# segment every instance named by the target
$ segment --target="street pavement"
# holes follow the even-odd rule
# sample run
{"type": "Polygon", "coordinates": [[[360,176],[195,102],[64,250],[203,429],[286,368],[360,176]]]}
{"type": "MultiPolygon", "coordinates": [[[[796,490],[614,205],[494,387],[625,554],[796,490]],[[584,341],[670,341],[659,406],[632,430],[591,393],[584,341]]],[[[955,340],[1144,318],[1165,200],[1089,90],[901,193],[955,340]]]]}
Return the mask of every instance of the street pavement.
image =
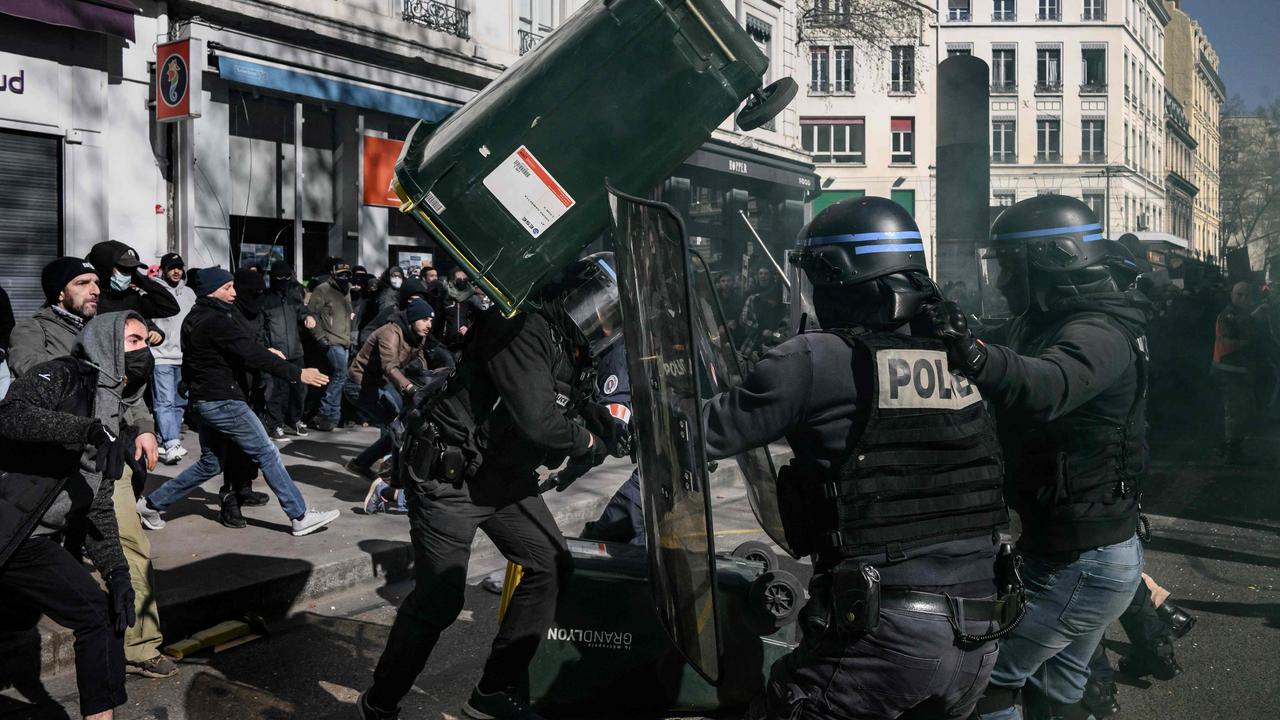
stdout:
{"type": "MultiPolygon", "coordinates": [[[[169,626],[203,622],[192,631],[255,609],[271,618],[270,636],[216,654],[207,651],[181,663],[181,675],[164,681],[129,677],[129,703],[116,711],[121,720],[354,718],[355,695],[367,686],[399,602],[407,592],[407,523],[402,516],[362,516],[356,510],[368,485],[341,470],[341,462],[375,437],[370,430],[348,430],[292,442],[284,448],[287,462],[311,503],[344,511],[332,527],[310,538],[290,538],[276,504],[249,510],[251,527],[236,532],[216,525],[216,480],[172,512],[166,529],[152,535],[163,609],[191,607],[188,617],[165,621],[169,641],[181,638],[169,626]],[[222,586],[250,589],[213,597],[222,606],[215,620],[196,596],[222,586]]],[[[1147,569],[1200,623],[1177,647],[1184,674],[1168,682],[1120,678],[1121,718],[1280,718],[1277,639],[1280,628],[1280,498],[1271,457],[1262,468],[1229,468],[1210,461],[1182,458],[1176,463],[1157,463],[1145,491],[1155,537],[1146,550],[1147,569]]],[[[499,556],[481,540],[475,549],[464,613],[442,639],[428,667],[404,705],[406,718],[454,718],[478,675],[496,626],[497,596],[479,587],[479,579],[503,566],[499,556]]],[[[0,719],[75,717],[74,680],[64,662],[23,685],[27,698],[46,692],[51,701],[36,708],[13,688],[0,693],[0,719]]],[[[627,476],[627,466],[612,462],[549,501],[567,534],[575,533],[627,476]]],[[[747,540],[764,540],[738,483],[723,478],[713,489],[717,549],[727,551],[747,540]]],[[[583,717],[628,717],[623,698],[617,707],[586,709],[583,717]]],[[[1114,658],[1129,646],[1117,626],[1106,639],[1114,658]]],[[[808,568],[787,559],[783,566],[806,579],[808,568]]],[[[1274,442],[1259,445],[1269,454],[1274,442]]]]}

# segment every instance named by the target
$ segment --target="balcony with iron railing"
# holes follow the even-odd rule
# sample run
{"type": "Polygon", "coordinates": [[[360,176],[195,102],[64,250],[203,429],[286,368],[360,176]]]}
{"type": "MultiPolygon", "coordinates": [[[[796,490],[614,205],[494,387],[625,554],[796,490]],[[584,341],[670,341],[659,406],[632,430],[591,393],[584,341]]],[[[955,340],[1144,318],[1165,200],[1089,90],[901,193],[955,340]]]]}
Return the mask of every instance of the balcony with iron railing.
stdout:
{"type": "Polygon", "coordinates": [[[812,27],[817,27],[846,26],[852,22],[854,16],[850,13],[826,11],[810,11],[802,14],[801,19],[802,24],[806,24],[812,27]]]}
{"type": "Polygon", "coordinates": [[[906,96],[915,95],[916,89],[913,80],[897,80],[889,82],[888,93],[891,96],[906,96]]]}
{"type": "Polygon", "coordinates": [[[1061,153],[1056,151],[1050,152],[1038,151],[1036,155],[1036,163],[1043,164],[1060,164],[1062,161],[1061,153]]]}
{"type": "Polygon", "coordinates": [[[522,29],[518,31],[519,39],[519,54],[523,55],[527,53],[537,46],[546,36],[527,30],[522,29]]]}
{"type": "Polygon", "coordinates": [[[1108,84],[1104,81],[1087,82],[1080,85],[1080,95],[1106,95],[1109,89],[1108,84]]]}
{"type": "Polygon", "coordinates": [[[990,92],[994,95],[1017,95],[1017,83],[1013,81],[998,81],[992,83],[990,92]]]}
{"type": "Polygon", "coordinates": [[[1035,91],[1038,94],[1061,94],[1063,89],[1062,84],[1060,80],[1048,81],[1041,80],[1036,82],[1035,91]]]}
{"type": "Polygon", "coordinates": [[[950,22],[970,22],[972,18],[970,10],[966,8],[964,9],[957,8],[948,10],[947,19],[950,22]]]}
{"type": "Polygon", "coordinates": [[[1037,19],[1040,21],[1052,21],[1054,22],[1062,20],[1062,15],[1060,11],[1041,11],[1037,13],[1037,19]]]}
{"type": "Polygon", "coordinates": [[[453,35],[463,39],[469,39],[469,10],[460,9],[434,0],[403,0],[402,20],[453,35]]]}
{"type": "Polygon", "coordinates": [[[997,11],[992,14],[992,22],[1016,22],[1016,12],[1012,10],[1007,11],[997,11]]]}
{"type": "Polygon", "coordinates": [[[1107,18],[1105,11],[1092,11],[1086,10],[1082,15],[1082,21],[1087,22],[1105,22],[1107,18]]]}
{"type": "Polygon", "coordinates": [[[1080,155],[1080,164],[1106,164],[1106,157],[1105,152],[1085,152],[1080,155]]]}
{"type": "Polygon", "coordinates": [[[1010,152],[997,152],[992,154],[991,163],[993,164],[1008,165],[1017,164],[1017,158],[1016,153],[1010,152]]]}

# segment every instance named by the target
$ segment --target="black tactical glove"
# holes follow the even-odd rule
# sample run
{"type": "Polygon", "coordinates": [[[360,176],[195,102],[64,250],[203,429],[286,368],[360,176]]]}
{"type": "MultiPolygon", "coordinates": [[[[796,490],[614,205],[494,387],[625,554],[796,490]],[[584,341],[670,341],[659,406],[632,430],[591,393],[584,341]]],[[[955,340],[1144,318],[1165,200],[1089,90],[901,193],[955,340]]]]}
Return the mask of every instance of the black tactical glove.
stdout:
{"type": "Polygon", "coordinates": [[[953,300],[927,304],[922,309],[933,327],[934,335],[946,345],[949,359],[953,368],[970,377],[980,372],[987,359],[988,352],[986,346],[971,333],[964,313],[953,300]]]}
{"type": "Polygon", "coordinates": [[[121,434],[113,433],[99,421],[95,421],[88,432],[86,442],[96,448],[95,469],[105,479],[114,481],[122,477],[126,462],[130,459],[134,449],[121,434]]]}
{"type": "Polygon", "coordinates": [[[596,403],[587,403],[582,406],[581,413],[582,417],[590,431],[597,436],[597,442],[602,439],[609,455],[618,458],[629,456],[631,452],[632,439],[629,425],[621,420],[613,416],[607,406],[596,403]]]}
{"type": "Polygon", "coordinates": [[[128,627],[132,627],[136,623],[135,607],[135,593],[132,587],[130,574],[127,568],[120,568],[110,573],[106,579],[107,590],[109,599],[109,609],[115,632],[118,637],[122,637],[128,627]]]}
{"type": "Polygon", "coordinates": [[[558,492],[562,492],[578,479],[584,475],[599,463],[595,461],[593,453],[583,455],[569,459],[564,469],[554,473],[541,483],[538,488],[539,493],[545,493],[553,488],[558,492]]]}

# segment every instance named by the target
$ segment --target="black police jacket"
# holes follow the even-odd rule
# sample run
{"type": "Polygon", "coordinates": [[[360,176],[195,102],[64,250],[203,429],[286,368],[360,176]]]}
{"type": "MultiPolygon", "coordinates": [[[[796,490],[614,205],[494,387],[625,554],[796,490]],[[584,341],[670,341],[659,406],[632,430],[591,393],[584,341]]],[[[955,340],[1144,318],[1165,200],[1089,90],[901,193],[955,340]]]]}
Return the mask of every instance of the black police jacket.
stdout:
{"type": "MultiPolygon", "coordinates": [[[[738,386],[712,397],[704,406],[704,437],[710,458],[724,458],[786,438],[796,457],[803,459],[815,488],[837,475],[851,442],[857,442],[865,420],[860,407],[876,397],[868,383],[873,374],[867,354],[858,353],[835,334],[822,332],[797,335],[768,351],[738,386]]],[[[860,557],[878,568],[884,586],[950,592],[962,597],[982,597],[992,592],[996,544],[990,535],[938,540],[929,544],[904,548],[900,556],[890,558],[885,550],[860,557]]]]}
{"type": "Polygon", "coordinates": [[[988,344],[988,360],[974,380],[995,406],[1006,463],[1006,497],[1024,522],[1020,549],[1043,554],[1077,551],[1121,542],[1133,536],[1137,528],[1139,480],[1145,468],[1146,353],[1144,336],[1147,318],[1140,296],[1116,294],[1083,297],[1057,304],[1052,311],[1026,314],[1012,321],[1005,330],[1006,345],[988,344]]]}

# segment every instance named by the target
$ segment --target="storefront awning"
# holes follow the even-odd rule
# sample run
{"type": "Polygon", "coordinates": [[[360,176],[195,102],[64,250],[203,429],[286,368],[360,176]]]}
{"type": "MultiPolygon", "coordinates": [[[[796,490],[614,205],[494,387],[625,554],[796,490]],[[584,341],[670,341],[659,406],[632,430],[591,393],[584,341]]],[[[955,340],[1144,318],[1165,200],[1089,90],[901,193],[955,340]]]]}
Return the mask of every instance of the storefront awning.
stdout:
{"type": "Polygon", "coordinates": [[[734,147],[713,140],[704,144],[686,160],[685,164],[774,183],[785,186],[799,188],[811,193],[817,189],[817,177],[811,165],[742,148],[734,147]]]}
{"type": "Polygon", "coordinates": [[[15,16],[48,24],[67,27],[119,37],[129,41],[135,41],[134,18],[139,8],[129,0],[0,0],[0,14],[15,16]]]}
{"type": "Polygon", "coordinates": [[[227,81],[306,97],[337,104],[343,104],[436,123],[440,122],[457,110],[458,106],[418,96],[395,92],[377,87],[259,61],[247,59],[218,52],[218,71],[221,78],[227,81]]]}

